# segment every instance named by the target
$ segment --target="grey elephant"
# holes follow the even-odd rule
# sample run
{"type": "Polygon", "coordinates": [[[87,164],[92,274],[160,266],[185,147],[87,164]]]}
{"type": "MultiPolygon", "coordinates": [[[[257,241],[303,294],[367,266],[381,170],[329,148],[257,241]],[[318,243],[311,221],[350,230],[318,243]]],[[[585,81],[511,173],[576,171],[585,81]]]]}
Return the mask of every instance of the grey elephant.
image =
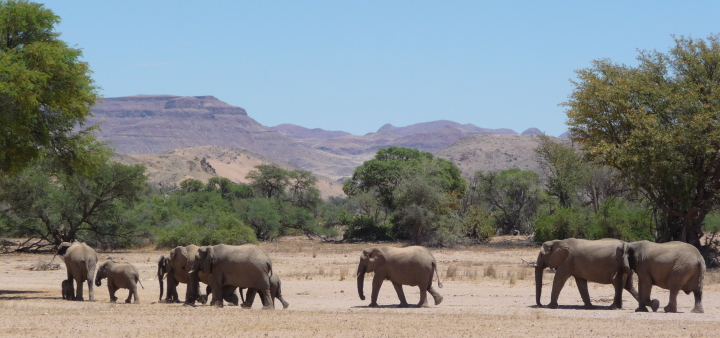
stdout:
{"type": "Polygon", "coordinates": [[[404,248],[380,247],[365,249],[361,255],[357,273],[357,283],[360,300],[366,300],[363,291],[365,272],[374,272],[370,307],[378,307],[377,300],[380,289],[384,280],[391,280],[400,301],[400,307],[409,307],[401,285],[418,286],[420,290],[420,300],[417,307],[428,307],[427,292],[431,293],[436,305],[440,304],[444,298],[432,287],[433,273],[438,277],[438,286],[442,288],[442,284],[439,279],[436,260],[429,250],[420,246],[412,246],[404,248]]]}
{"type": "Polygon", "coordinates": [[[628,243],[628,249],[623,260],[625,267],[634,270],[637,275],[640,295],[639,306],[635,312],[648,312],[647,306],[650,305],[653,311],[657,311],[660,302],[656,299],[650,300],[652,286],[655,285],[670,291],[668,306],[664,307],[665,312],[677,312],[677,296],[680,290],[688,294],[693,292],[695,303],[691,313],[703,313],[702,299],[703,281],[706,268],[704,259],[697,248],[692,245],[681,242],[656,243],[645,241],[628,243]]]}
{"type": "MultiPolygon", "coordinates": [[[[277,274],[273,274],[270,278],[270,291],[273,303],[277,299],[282,303],[283,309],[287,309],[289,307],[289,303],[286,301],[282,295],[281,282],[277,274]]],[[[242,304],[239,304],[244,308],[251,308],[254,302],[255,297],[258,291],[253,289],[248,289],[247,293],[247,297],[243,297],[243,289],[240,289],[240,295],[242,300],[242,304]]]]}
{"type": "Polygon", "coordinates": [[[90,247],[84,243],[78,242],[68,243],[70,242],[63,242],[58,247],[58,255],[62,256],[66,266],[67,274],[67,278],[71,292],[73,291],[73,281],[77,283],[77,288],[74,293],[68,294],[72,300],[83,301],[83,282],[88,282],[89,300],[94,302],[93,276],[94,278],[97,261],[97,253],[90,247]]]}
{"type": "Polygon", "coordinates": [[[544,269],[549,268],[556,269],[552,287],[551,300],[547,307],[554,309],[558,307],[557,301],[562,288],[569,277],[574,277],[585,308],[592,308],[587,286],[588,282],[603,284],[613,284],[615,291],[614,301],[610,307],[612,309],[622,309],[622,291],[624,287],[635,299],[639,299],[638,294],[633,285],[632,270],[624,267],[622,259],[627,249],[627,242],[613,239],[590,240],[570,238],[562,240],[552,240],[543,243],[536,262],[535,274],[536,282],[536,305],[541,307],[542,280],[544,269]]]}
{"type": "MultiPolygon", "coordinates": [[[[238,246],[220,245],[200,247],[196,254],[192,270],[190,271],[191,277],[189,288],[194,295],[198,294],[200,273],[208,274],[210,281],[214,304],[221,307],[223,306],[222,294],[227,290],[226,286],[242,288],[249,288],[257,290],[261,297],[263,309],[274,309],[270,291],[270,278],[272,274],[272,264],[268,253],[258,246],[249,244],[238,246]]],[[[188,297],[186,303],[193,304],[194,297],[188,297]]]]}
{"type": "Polygon", "coordinates": [[[73,297],[73,291],[70,282],[71,281],[67,279],[62,281],[61,285],[62,291],[62,298],[66,300],[71,300],[73,297]]]}
{"type": "Polygon", "coordinates": [[[95,281],[95,286],[101,287],[102,279],[107,278],[107,284],[110,297],[110,302],[116,302],[117,298],[115,295],[116,291],[121,288],[129,289],[129,293],[125,303],[130,303],[132,298],[134,297],[134,303],[137,304],[140,302],[137,289],[138,282],[143,287],[139,277],[139,273],[134,265],[127,263],[119,263],[112,261],[105,261],[98,269],[95,281]]]}
{"type": "MultiPolygon", "coordinates": [[[[157,274],[160,288],[160,294],[159,301],[162,301],[163,291],[163,278],[166,278],[167,290],[165,301],[169,303],[177,303],[181,302],[178,296],[177,287],[180,283],[187,284],[190,279],[189,272],[192,268],[197,251],[199,247],[193,244],[185,246],[179,246],[171,250],[168,256],[162,255],[158,262],[158,270],[157,274]]],[[[199,277],[201,282],[208,284],[208,279],[206,274],[200,273],[199,277]]],[[[197,294],[197,300],[204,304],[206,301],[206,296],[202,294],[197,294]]],[[[186,290],[186,300],[188,293],[186,290]]]]}

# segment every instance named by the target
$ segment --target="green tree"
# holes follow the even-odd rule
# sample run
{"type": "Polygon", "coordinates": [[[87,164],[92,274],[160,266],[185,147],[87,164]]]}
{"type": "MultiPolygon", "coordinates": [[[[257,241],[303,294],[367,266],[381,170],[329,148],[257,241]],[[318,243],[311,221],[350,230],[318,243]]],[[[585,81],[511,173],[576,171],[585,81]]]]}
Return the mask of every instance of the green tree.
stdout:
{"type": "Polygon", "coordinates": [[[496,220],[496,225],[504,234],[508,234],[513,230],[530,230],[528,225],[545,199],[544,195],[540,187],[538,174],[528,170],[511,169],[498,172],[477,172],[474,179],[478,182],[477,188],[490,208],[496,220]]]}
{"type": "Polygon", "coordinates": [[[570,146],[556,142],[546,135],[537,136],[538,145],[534,150],[538,158],[538,163],[545,176],[545,180],[546,190],[549,195],[556,198],[561,207],[571,207],[578,199],[578,194],[580,187],[583,182],[585,173],[585,162],[582,157],[583,156],[570,146]]]}
{"type": "Polygon", "coordinates": [[[61,19],[43,5],[21,0],[7,0],[0,3],[0,173],[11,173],[16,172],[46,151],[53,153],[70,162],[75,160],[83,149],[75,144],[93,137],[87,132],[74,132],[78,125],[82,125],[98,98],[97,88],[92,81],[87,63],[80,61],[82,54],[79,49],[71,48],[58,38],[59,34],[53,28],[61,19]]]}
{"type": "Polygon", "coordinates": [[[712,35],[705,40],[681,37],[675,40],[675,46],[666,54],[655,51],[643,51],[639,53],[637,67],[616,64],[608,60],[595,60],[592,67],[577,71],[578,79],[568,102],[563,104],[567,107],[568,123],[574,140],[580,143],[591,160],[617,169],[625,179],[643,192],[652,205],[660,212],[661,220],[657,230],[661,241],[678,240],[700,246],[701,226],[705,217],[717,203],[720,186],[720,87],[720,38],[716,35],[712,35]]]}
{"type": "Polygon", "coordinates": [[[101,165],[90,173],[53,173],[53,169],[39,163],[11,177],[6,175],[0,182],[0,199],[4,200],[9,207],[8,214],[17,225],[15,234],[37,238],[41,238],[55,244],[80,238],[105,243],[121,238],[128,239],[135,234],[135,227],[131,224],[116,223],[122,212],[135,202],[145,188],[145,168],[141,165],[126,165],[109,162],[101,165]]]}
{"type": "Polygon", "coordinates": [[[259,197],[270,198],[280,198],[284,196],[285,190],[290,183],[289,180],[289,172],[286,170],[275,164],[262,164],[255,167],[256,169],[247,174],[246,178],[252,181],[250,185],[256,192],[259,197]]]}

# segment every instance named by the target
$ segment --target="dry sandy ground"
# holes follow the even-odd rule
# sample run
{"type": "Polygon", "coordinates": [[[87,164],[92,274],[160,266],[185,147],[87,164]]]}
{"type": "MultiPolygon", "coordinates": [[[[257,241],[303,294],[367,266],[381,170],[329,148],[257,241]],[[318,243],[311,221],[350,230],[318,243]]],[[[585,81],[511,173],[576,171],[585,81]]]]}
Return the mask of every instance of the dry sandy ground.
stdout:
{"type": "MultiPolygon", "coordinates": [[[[287,310],[262,311],[258,300],[251,311],[232,306],[221,308],[206,306],[189,307],[178,304],[158,303],[159,288],[156,276],[156,260],[164,252],[150,249],[99,253],[101,262],[109,258],[134,264],[139,268],[144,289],[140,290],[141,304],[110,304],[106,284],[95,289],[96,302],[74,302],[61,300],[60,283],[65,277],[64,263],[58,270],[32,271],[32,267],[51,259],[53,255],[3,254],[0,263],[0,336],[64,336],[69,335],[134,336],[340,336],[363,337],[388,336],[553,336],[674,336],[695,337],[720,335],[720,275],[715,271],[707,273],[703,303],[706,314],[692,314],[693,296],[681,294],[678,298],[680,313],[635,313],[636,302],[625,292],[623,310],[608,310],[613,296],[612,286],[590,284],[590,295],[597,309],[584,310],[574,282],[571,278],[560,296],[561,308],[554,310],[535,307],[533,270],[520,260],[535,261],[538,249],[534,246],[508,245],[509,238],[500,239],[491,245],[463,248],[434,250],[444,288],[438,290],[445,297],[442,304],[428,308],[396,308],[399,302],[391,284],[386,281],[380,293],[380,309],[368,308],[372,274],[366,275],[365,292],[368,298],[362,302],[357,295],[355,274],[360,251],[370,244],[326,244],[301,238],[293,238],[261,245],[271,254],[275,271],[282,279],[283,293],[290,306],[287,310]]],[[[408,302],[418,302],[418,288],[404,287],[408,302]]],[[[653,296],[666,305],[668,292],[654,287],[653,296]]],[[[543,303],[549,303],[550,284],[544,286],[543,303]]],[[[551,283],[553,274],[545,272],[545,282],[551,283]]],[[[120,290],[117,297],[125,299],[127,290],[120,290]]]]}

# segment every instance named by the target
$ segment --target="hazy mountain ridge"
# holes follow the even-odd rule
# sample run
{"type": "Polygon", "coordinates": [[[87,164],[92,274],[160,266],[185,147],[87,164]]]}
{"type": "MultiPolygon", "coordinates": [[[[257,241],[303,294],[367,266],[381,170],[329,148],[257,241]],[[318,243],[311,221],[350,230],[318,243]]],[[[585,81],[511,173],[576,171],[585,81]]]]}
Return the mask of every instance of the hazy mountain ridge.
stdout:
{"type": "Polygon", "coordinates": [[[114,144],[120,161],[131,163],[145,163],[153,181],[175,184],[189,177],[205,180],[215,175],[231,178],[237,182],[242,182],[249,169],[260,163],[281,163],[289,168],[298,168],[310,171],[321,177],[326,187],[323,196],[341,194],[341,182],[352,174],[355,168],[374,156],[377,150],[391,146],[401,146],[430,152],[455,162],[468,177],[478,170],[499,170],[517,167],[523,169],[538,170],[532,149],[536,146],[535,135],[542,133],[535,128],[530,128],[521,135],[510,129],[490,129],[444,120],[421,123],[399,128],[386,123],[376,132],[360,136],[341,131],[326,131],[320,128],[310,129],[285,123],[269,129],[252,119],[243,108],[232,106],[212,96],[183,97],[168,95],[139,95],[130,97],[106,98],[93,108],[94,116],[87,122],[94,123],[102,122],[99,137],[114,144]],[[214,168],[215,174],[202,170],[201,161],[214,168]]]}

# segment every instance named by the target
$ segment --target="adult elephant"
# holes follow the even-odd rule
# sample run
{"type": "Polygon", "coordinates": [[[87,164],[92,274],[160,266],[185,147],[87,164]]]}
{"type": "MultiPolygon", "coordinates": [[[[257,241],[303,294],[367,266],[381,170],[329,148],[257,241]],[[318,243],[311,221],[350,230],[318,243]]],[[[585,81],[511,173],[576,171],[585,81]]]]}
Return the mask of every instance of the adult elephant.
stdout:
{"type": "MultiPolygon", "coordinates": [[[[189,289],[196,295],[199,291],[199,277],[201,273],[210,276],[209,285],[212,289],[213,301],[218,306],[223,307],[222,296],[225,290],[233,289],[233,287],[255,289],[260,295],[264,309],[274,309],[270,291],[270,278],[272,274],[272,264],[268,253],[258,246],[249,244],[238,246],[220,244],[213,246],[206,246],[198,248],[193,266],[190,272],[191,278],[189,289]]],[[[195,304],[191,300],[188,304],[195,304]]],[[[187,298],[193,300],[192,296],[187,298]]]]}
{"type": "Polygon", "coordinates": [[[562,288],[569,277],[574,277],[580,294],[586,308],[592,308],[587,285],[588,281],[603,284],[614,284],[615,294],[611,309],[622,309],[622,289],[626,289],[635,299],[639,299],[638,294],[633,285],[632,270],[623,265],[623,258],[627,249],[627,243],[614,239],[589,240],[570,238],[562,240],[553,240],[543,243],[536,262],[535,276],[536,282],[536,305],[542,308],[541,299],[543,273],[545,268],[551,268],[556,269],[552,287],[551,300],[547,307],[554,309],[558,307],[557,301],[562,288]]]}
{"type": "Polygon", "coordinates": [[[681,290],[688,294],[693,291],[695,303],[691,313],[703,313],[702,298],[703,281],[706,268],[704,260],[697,248],[689,244],[675,241],[660,244],[646,241],[628,243],[628,248],[623,260],[624,266],[633,270],[638,276],[638,282],[640,295],[639,306],[635,312],[648,312],[647,306],[650,305],[653,311],[657,311],[660,302],[656,299],[650,300],[652,286],[655,285],[670,291],[668,306],[664,307],[665,312],[677,312],[677,295],[681,290]]]}
{"type": "MultiPolygon", "coordinates": [[[[436,305],[440,304],[444,298],[432,287],[433,272],[437,275],[437,264],[433,256],[428,249],[420,246],[411,246],[406,248],[380,247],[365,249],[361,255],[357,273],[357,283],[360,300],[366,300],[363,291],[365,272],[374,272],[370,307],[378,307],[377,300],[379,291],[383,281],[387,279],[392,282],[401,303],[400,307],[408,307],[403,290],[401,285],[418,286],[420,290],[420,300],[417,307],[428,307],[427,298],[427,291],[433,296],[436,305]]],[[[438,275],[438,287],[442,286],[438,275]]]]}
{"type": "MultiPolygon", "coordinates": [[[[179,246],[171,250],[168,256],[163,255],[158,262],[158,270],[157,272],[160,290],[159,302],[162,300],[163,290],[163,280],[165,276],[167,288],[165,301],[169,303],[178,303],[180,302],[177,290],[177,286],[181,283],[186,284],[189,282],[189,272],[192,266],[198,246],[192,244],[185,246],[179,246]]],[[[199,295],[201,303],[205,303],[203,295],[199,295]]],[[[203,283],[207,282],[207,276],[202,275],[203,283]]]]}
{"type": "Polygon", "coordinates": [[[70,292],[70,299],[79,301],[83,301],[83,282],[88,282],[89,300],[94,301],[93,279],[98,259],[97,253],[89,246],[81,242],[63,242],[58,247],[58,255],[62,256],[66,265],[68,285],[70,292]],[[77,289],[73,291],[73,282],[77,282],[77,289]]]}

